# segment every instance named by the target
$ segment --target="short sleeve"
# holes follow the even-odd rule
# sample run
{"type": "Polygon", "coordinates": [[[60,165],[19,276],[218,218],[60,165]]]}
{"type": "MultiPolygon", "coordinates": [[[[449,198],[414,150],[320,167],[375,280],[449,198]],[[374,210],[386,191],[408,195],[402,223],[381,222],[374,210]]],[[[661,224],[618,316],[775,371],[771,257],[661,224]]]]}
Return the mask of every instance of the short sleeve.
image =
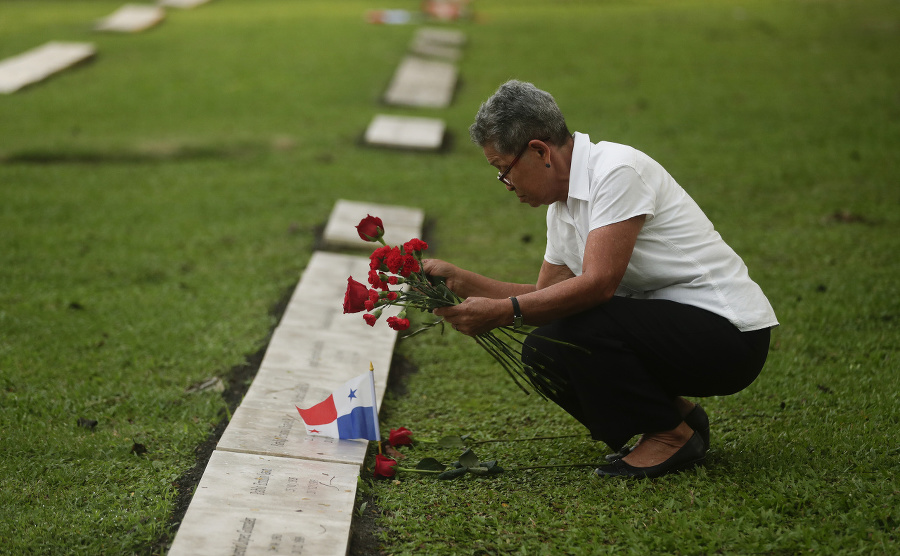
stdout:
{"type": "Polygon", "coordinates": [[[646,184],[638,172],[631,166],[623,165],[615,168],[599,179],[600,181],[591,187],[590,200],[589,230],[624,221],[639,215],[647,215],[648,222],[654,217],[656,209],[656,191],[646,184]]]}

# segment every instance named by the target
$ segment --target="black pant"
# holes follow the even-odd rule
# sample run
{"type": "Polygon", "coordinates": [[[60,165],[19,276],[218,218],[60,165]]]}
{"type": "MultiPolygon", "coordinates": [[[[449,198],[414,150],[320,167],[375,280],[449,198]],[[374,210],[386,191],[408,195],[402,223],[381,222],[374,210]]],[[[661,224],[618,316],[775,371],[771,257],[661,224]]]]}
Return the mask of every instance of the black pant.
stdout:
{"type": "Polygon", "coordinates": [[[545,394],[588,428],[593,438],[605,442],[615,451],[637,434],[672,430],[683,420],[674,403],[678,396],[707,396],[732,394],[746,388],[759,375],[768,354],[770,329],[741,332],[725,318],[699,308],[666,300],[650,300],[615,297],[607,303],[539,328],[526,339],[522,352],[523,361],[538,373],[561,378],[566,387],[554,392],[545,389],[545,394]],[[585,347],[589,352],[545,340],[542,336],[585,347]]]}

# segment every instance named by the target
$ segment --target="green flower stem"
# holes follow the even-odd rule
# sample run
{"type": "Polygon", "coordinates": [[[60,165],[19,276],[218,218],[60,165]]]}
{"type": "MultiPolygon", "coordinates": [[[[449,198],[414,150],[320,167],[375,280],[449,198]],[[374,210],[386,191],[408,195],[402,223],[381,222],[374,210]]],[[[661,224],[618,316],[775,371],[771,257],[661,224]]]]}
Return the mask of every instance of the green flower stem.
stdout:
{"type": "Polygon", "coordinates": [[[493,443],[516,442],[523,442],[541,440],[549,440],[565,438],[570,438],[590,436],[586,434],[573,434],[569,435],[548,436],[514,439],[490,439],[477,441],[473,441],[469,444],[475,445],[478,444],[493,443]]]}
{"type": "Polygon", "coordinates": [[[535,469],[565,468],[574,468],[591,467],[595,468],[599,466],[597,463],[581,463],[577,464],[559,464],[545,465],[523,466],[519,466],[510,468],[506,468],[510,471],[517,471],[535,469]]]}

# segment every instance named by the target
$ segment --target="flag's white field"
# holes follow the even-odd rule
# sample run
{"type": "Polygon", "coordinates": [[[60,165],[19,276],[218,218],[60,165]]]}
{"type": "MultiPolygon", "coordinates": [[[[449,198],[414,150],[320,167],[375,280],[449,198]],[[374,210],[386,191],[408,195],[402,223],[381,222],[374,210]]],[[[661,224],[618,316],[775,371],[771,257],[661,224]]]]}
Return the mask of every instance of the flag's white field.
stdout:
{"type": "Polygon", "coordinates": [[[380,440],[379,426],[375,401],[374,373],[370,371],[348,381],[344,385],[333,391],[332,395],[322,402],[308,409],[297,408],[309,435],[345,439],[357,439],[380,440]]]}

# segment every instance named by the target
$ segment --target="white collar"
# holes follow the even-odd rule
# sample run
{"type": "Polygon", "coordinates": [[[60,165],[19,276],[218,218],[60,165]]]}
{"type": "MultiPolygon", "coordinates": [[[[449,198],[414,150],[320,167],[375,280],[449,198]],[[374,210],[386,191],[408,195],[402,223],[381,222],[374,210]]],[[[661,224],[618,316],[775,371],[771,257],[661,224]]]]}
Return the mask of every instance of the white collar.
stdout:
{"type": "Polygon", "coordinates": [[[587,201],[589,196],[589,183],[588,162],[592,145],[589,135],[577,132],[573,134],[574,140],[568,189],[568,197],[587,201]]]}

